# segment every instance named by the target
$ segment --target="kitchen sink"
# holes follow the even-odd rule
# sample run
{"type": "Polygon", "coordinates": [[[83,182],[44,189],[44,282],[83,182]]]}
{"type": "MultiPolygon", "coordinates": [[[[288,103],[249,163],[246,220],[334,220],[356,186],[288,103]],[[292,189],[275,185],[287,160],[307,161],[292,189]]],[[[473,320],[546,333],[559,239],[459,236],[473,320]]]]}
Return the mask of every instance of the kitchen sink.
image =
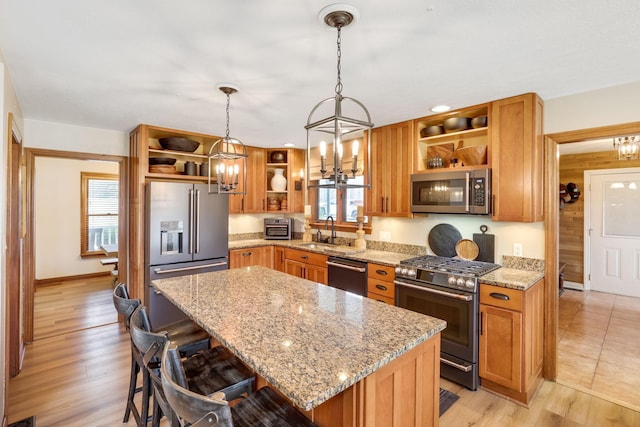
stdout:
{"type": "Polygon", "coordinates": [[[364,249],[357,249],[353,247],[340,245],[325,244],[321,243],[313,242],[306,243],[301,243],[296,245],[303,248],[315,250],[324,252],[330,254],[354,254],[366,252],[364,249]]]}

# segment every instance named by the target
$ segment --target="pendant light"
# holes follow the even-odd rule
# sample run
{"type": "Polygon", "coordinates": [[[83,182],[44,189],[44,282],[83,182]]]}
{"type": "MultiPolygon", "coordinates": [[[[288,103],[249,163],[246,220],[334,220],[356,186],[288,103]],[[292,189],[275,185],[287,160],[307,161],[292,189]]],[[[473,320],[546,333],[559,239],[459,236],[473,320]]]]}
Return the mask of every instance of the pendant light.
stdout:
{"type": "Polygon", "coordinates": [[[230,137],[230,96],[238,91],[238,86],[227,83],[217,85],[217,88],[226,95],[226,131],[225,136],[217,140],[211,147],[208,154],[208,175],[209,193],[240,194],[246,194],[246,160],[248,156],[245,146],[240,140],[230,137]]]}
{"type": "Polygon", "coordinates": [[[322,9],[319,14],[319,18],[324,24],[337,30],[337,82],[334,96],[323,100],[311,110],[305,128],[307,132],[307,172],[305,176],[307,188],[371,188],[371,131],[373,127],[369,113],[365,106],[359,100],[341,95],[343,88],[341,70],[342,47],[341,34],[343,28],[351,24],[359,15],[358,11],[350,5],[340,4],[333,4],[322,9]],[[357,183],[355,178],[363,175],[363,182],[357,183]],[[344,163],[351,163],[350,167],[343,168],[344,163]],[[349,144],[345,151],[343,144],[349,144]],[[344,114],[348,109],[350,116],[344,114]],[[331,155],[327,156],[328,149],[331,155]],[[364,154],[359,157],[360,151],[364,154]]]}
{"type": "Polygon", "coordinates": [[[618,155],[618,160],[636,160],[639,158],[640,148],[640,137],[636,136],[627,136],[623,137],[613,138],[613,144],[615,150],[616,148],[618,155]]]}

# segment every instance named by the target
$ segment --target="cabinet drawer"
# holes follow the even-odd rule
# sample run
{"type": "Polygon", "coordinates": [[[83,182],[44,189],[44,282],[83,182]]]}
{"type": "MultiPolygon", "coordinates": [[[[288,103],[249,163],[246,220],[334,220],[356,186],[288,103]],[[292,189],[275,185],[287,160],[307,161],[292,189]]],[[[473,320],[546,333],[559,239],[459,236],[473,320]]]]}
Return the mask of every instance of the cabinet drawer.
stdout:
{"type": "Polygon", "coordinates": [[[385,303],[390,305],[394,305],[394,298],[389,298],[389,297],[374,293],[370,292],[367,294],[368,298],[376,300],[376,301],[385,303]]]}
{"type": "Polygon", "coordinates": [[[395,275],[395,267],[386,266],[372,263],[368,263],[368,278],[393,282],[395,275]]]}
{"type": "Polygon", "coordinates": [[[372,278],[368,278],[368,292],[383,296],[389,298],[394,299],[394,283],[380,280],[372,278]]]}
{"type": "Polygon", "coordinates": [[[321,267],[326,267],[326,262],[328,257],[325,255],[311,252],[292,249],[287,248],[285,251],[285,258],[296,261],[321,267]]]}
{"type": "Polygon", "coordinates": [[[509,288],[485,284],[480,284],[480,303],[483,304],[504,308],[517,311],[523,311],[522,303],[523,301],[523,291],[509,288]]]}

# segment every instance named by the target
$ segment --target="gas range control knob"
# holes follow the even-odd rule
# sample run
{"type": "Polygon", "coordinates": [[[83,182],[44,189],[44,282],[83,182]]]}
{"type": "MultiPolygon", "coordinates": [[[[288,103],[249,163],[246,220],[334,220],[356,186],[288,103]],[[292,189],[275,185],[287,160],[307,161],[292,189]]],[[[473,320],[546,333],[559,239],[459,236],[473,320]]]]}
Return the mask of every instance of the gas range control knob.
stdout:
{"type": "Polygon", "coordinates": [[[401,274],[402,270],[402,267],[400,266],[396,266],[395,271],[396,274],[401,274]]]}
{"type": "Polygon", "coordinates": [[[417,273],[418,272],[414,269],[408,269],[408,276],[415,277],[416,277],[417,273]]]}
{"type": "Polygon", "coordinates": [[[457,281],[456,277],[454,276],[449,276],[448,279],[448,283],[451,285],[455,285],[457,281]]]}
{"type": "Polygon", "coordinates": [[[469,279],[467,279],[465,283],[466,287],[471,289],[475,287],[475,282],[473,280],[469,279]]]}
{"type": "Polygon", "coordinates": [[[461,287],[464,287],[465,285],[465,279],[461,277],[462,278],[458,278],[456,284],[461,287]]]}

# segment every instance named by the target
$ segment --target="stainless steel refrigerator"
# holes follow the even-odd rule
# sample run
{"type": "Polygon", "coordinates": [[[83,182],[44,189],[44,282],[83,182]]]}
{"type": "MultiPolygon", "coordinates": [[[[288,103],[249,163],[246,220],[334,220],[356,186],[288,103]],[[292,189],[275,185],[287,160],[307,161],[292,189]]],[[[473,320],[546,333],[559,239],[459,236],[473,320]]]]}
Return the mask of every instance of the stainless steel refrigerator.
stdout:
{"type": "Polygon", "coordinates": [[[228,195],[220,194],[208,194],[208,185],[202,184],[163,182],[151,182],[146,185],[145,270],[145,299],[151,322],[154,328],[185,318],[184,314],[152,286],[151,281],[155,279],[228,269],[228,195]]]}

